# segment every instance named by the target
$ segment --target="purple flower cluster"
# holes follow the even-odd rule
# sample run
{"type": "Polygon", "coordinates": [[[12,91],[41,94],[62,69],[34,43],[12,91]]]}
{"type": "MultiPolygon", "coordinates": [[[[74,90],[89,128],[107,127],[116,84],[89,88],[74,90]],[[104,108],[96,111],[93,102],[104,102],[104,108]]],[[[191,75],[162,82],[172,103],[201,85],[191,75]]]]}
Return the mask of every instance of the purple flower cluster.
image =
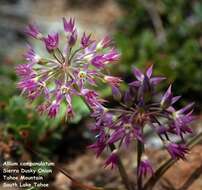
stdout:
{"type": "Polygon", "coordinates": [[[142,159],[139,165],[138,172],[138,176],[144,176],[144,177],[148,174],[154,175],[153,174],[153,170],[152,166],[147,157],[143,155],[142,158],[142,159]]]}
{"type": "MultiPolygon", "coordinates": [[[[189,104],[181,109],[176,109],[175,103],[180,99],[180,96],[174,96],[172,90],[171,84],[166,92],[159,98],[159,94],[157,90],[158,84],[165,80],[165,77],[152,77],[153,65],[143,72],[136,68],[132,69],[136,80],[130,83],[126,91],[122,92],[120,88],[121,79],[117,77],[111,76],[104,74],[105,67],[114,62],[119,61],[120,55],[116,49],[112,45],[111,40],[108,36],[97,43],[92,37],[84,32],[79,40],[78,34],[74,19],[67,20],[63,17],[64,33],[66,38],[65,45],[61,51],[60,38],[59,33],[50,34],[45,37],[36,26],[30,25],[25,29],[27,35],[42,42],[50,57],[42,57],[35,52],[33,48],[29,46],[27,53],[24,56],[28,63],[17,66],[16,71],[20,78],[18,86],[27,97],[32,100],[40,99],[42,103],[38,106],[38,110],[42,113],[47,113],[50,117],[54,117],[58,114],[62,102],[65,102],[67,106],[66,111],[68,117],[73,117],[74,113],[72,106],[72,96],[81,96],[92,111],[91,115],[96,121],[92,129],[96,134],[96,142],[89,146],[98,156],[106,149],[113,147],[113,151],[105,162],[105,167],[110,165],[113,169],[120,161],[118,155],[122,148],[128,148],[132,142],[136,141],[144,147],[145,140],[144,133],[146,127],[151,127],[159,137],[173,159],[185,159],[185,154],[189,152],[185,144],[184,134],[193,133],[189,125],[195,119],[192,114],[193,108],[193,103],[189,104]],[[100,98],[99,94],[90,87],[97,85],[98,80],[106,83],[111,87],[113,96],[118,102],[119,107],[111,108],[107,108],[104,100],[100,98]],[[175,135],[180,138],[182,143],[178,144],[172,140],[170,134],[175,135]]],[[[144,156],[140,158],[137,170],[138,176],[145,176],[148,174],[153,174],[152,166],[146,156],[143,148],[142,152],[144,156]]]]}
{"type": "Polygon", "coordinates": [[[38,108],[41,113],[45,112],[51,117],[55,117],[59,111],[61,103],[65,101],[67,105],[67,115],[71,117],[74,113],[72,107],[72,96],[82,96],[91,108],[92,110],[101,105],[102,101],[96,92],[90,89],[89,86],[96,86],[98,79],[110,85],[117,83],[116,80],[119,81],[119,78],[108,76],[103,73],[103,69],[111,63],[119,61],[120,55],[116,49],[112,45],[111,40],[108,36],[98,42],[92,39],[91,40],[91,35],[86,35],[85,31],[79,40],[78,33],[75,24],[75,20],[71,18],[67,20],[63,17],[64,33],[66,38],[65,43],[65,47],[61,47],[60,42],[61,39],[59,33],[50,34],[46,36],[42,34],[37,26],[33,25],[29,25],[25,31],[27,35],[43,43],[49,55],[48,57],[42,57],[36,53],[34,49],[30,46],[24,56],[27,62],[28,63],[17,66],[16,71],[20,79],[18,86],[29,99],[34,100],[43,97],[42,105],[41,103],[38,108]]]}
{"type": "MultiPolygon", "coordinates": [[[[128,89],[124,92],[119,94],[121,99],[119,103],[120,106],[115,108],[107,108],[103,106],[98,107],[91,116],[95,118],[96,122],[92,129],[97,134],[95,143],[89,146],[94,150],[98,156],[112,144],[116,144],[116,152],[111,155],[106,161],[105,165],[112,165],[113,168],[117,161],[114,155],[119,153],[121,148],[126,148],[133,142],[137,140],[144,145],[145,141],[144,136],[144,129],[147,127],[151,127],[159,137],[173,159],[184,159],[188,149],[185,144],[184,134],[193,132],[189,126],[194,119],[194,116],[192,115],[193,103],[190,104],[178,110],[175,109],[174,105],[180,98],[180,96],[174,96],[170,85],[167,91],[159,98],[159,94],[157,90],[157,85],[165,79],[164,77],[152,77],[153,70],[153,66],[150,66],[145,73],[136,68],[133,69],[133,73],[136,79],[136,80],[130,83],[128,89]],[[181,144],[177,144],[170,139],[170,134],[180,137],[182,142],[181,144]]],[[[138,175],[147,175],[147,173],[153,174],[150,162],[142,157],[138,170],[138,175]]],[[[112,85],[119,89],[119,83],[114,82],[112,85]]]]}

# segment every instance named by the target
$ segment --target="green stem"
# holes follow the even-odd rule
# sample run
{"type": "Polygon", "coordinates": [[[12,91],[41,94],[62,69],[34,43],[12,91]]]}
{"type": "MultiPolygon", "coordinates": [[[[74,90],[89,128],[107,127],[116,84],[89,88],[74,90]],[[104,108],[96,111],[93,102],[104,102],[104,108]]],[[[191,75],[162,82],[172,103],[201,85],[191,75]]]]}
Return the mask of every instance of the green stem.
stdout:
{"type": "MultiPolygon", "coordinates": [[[[122,178],[122,181],[125,186],[127,190],[133,190],[132,186],[130,182],[127,174],[123,164],[119,156],[117,154],[118,158],[118,164],[117,164],[121,178],[122,178]]],[[[80,96],[85,103],[88,107],[91,112],[93,111],[92,109],[88,104],[83,96],[80,96]]],[[[114,149],[116,149],[115,145],[113,144],[108,145],[110,146],[111,153],[114,149]]]]}
{"type": "Polygon", "coordinates": [[[77,53],[83,49],[84,48],[80,48],[76,50],[75,50],[71,56],[69,58],[69,63],[71,63],[71,61],[77,53]]]}
{"type": "Polygon", "coordinates": [[[62,65],[65,61],[65,59],[62,53],[59,48],[58,48],[54,50],[53,53],[54,58],[62,65]]]}
{"type": "Polygon", "coordinates": [[[143,148],[143,143],[142,142],[138,140],[137,143],[137,184],[138,190],[142,190],[142,176],[138,174],[139,166],[140,168],[141,159],[144,147],[143,148]]]}
{"type": "MultiPolygon", "coordinates": [[[[117,164],[121,178],[122,178],[122,181],[125,186],[127,190],[133,190],[132,186],[129,180],[128,176],[121,160],[119,156],[118,157],[118,164],[117,164]]],[[[111,151],[114,151],[112,150],[116,149],[115,145],[113,144],[108,145],[110,146],[111,151]]]]}

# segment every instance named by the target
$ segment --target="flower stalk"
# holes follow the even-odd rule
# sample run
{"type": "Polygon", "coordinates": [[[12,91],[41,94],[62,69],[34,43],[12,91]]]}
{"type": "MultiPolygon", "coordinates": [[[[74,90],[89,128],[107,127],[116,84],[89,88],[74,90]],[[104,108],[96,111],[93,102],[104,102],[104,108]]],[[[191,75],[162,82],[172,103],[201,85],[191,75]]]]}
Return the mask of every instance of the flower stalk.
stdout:
{"type": "Polygon", "coordinates": [[[141,162],[141,160],[143,152],[144,146],[142,142],[138,140],[137,141],[137,184],[138,190],[142,190],[142,175],[139,175],[139,170],[141,162]]]}
{"type": "MultiPolygon", "coordinates": [[[[124,185],[127,190],[133,190],[132,185],[130,182],[129,178],[126,171],[121,159],[119,155],[117,153],[117,165],[119,172],[121,178],[124,185]]],[[[81,97],[82,99],[88,107],[91,112],[93,112],[92,108],[90,107],[82,95],[81,97]]],[[[109,147],[112,153],[116,148],[114,144],[110,144],[109,147]]]]}
{"type": "MultiPolygon", "coordinates": [[[[132,185],[129,180],[129,178],[126,171],[124,166],[119,156],[118,157],[118,161],[117,165],[119,170],[120,175],[122,179],[122,181],[125,186],[127,190],[133,190],[132,185]]],[[[114,144],[111,144],[110,146],[111,152],[115,149],[116,149],[114,144]]]]}

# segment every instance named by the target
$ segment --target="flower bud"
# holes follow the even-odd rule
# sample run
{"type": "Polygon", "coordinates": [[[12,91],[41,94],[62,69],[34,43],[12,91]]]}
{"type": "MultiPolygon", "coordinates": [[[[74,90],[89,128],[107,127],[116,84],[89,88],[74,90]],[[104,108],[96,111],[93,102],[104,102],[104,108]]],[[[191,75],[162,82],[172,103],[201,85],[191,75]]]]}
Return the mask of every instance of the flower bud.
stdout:
{"type": "Polygon", "coordinates": [[[118,87],[112,86],[112,94],[115,100],[120,101],[122,97],[121,93],[118,87]]]}
{"type": "Polygon", "coordinates": [[[46,47],[49,52],[53,51],[54,49],[58,48],[59,39],[59,35],[60,34],[56,33],[52,35],[47,35],[49,36],[43,39],[46,47]]]}
{"type": "Polygon", "coordinates": [[[160,101],[161,108],[165,109],[169,107],[172,103],[173,93],[172,95],[171,89],[171,85],[170,85],[166,92],[163,96],[161,102],[160,101]]]}

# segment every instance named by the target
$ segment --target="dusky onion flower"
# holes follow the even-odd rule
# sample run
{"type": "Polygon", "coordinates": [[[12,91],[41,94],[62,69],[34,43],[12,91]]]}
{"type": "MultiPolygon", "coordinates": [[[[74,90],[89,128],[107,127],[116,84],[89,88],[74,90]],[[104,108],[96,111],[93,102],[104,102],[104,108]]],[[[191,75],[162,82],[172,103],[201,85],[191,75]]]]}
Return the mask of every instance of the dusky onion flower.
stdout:
{"type": "Polygon", "coordinates": [[[97,42],[84,32],[80,39],[78,36],[78,32],[73,18],[67,19],[63,18],[64,33],[65,39],[62,43],[62,39],[60,33],[56,33],[45,35],[42,34],[37,26],[33,25],[29,25],[26,29],[25,33],[30,37],[38,41],[44,45],[44,49],[48,52],[49,57],[44,57],[39,53],[38,55],[33,47],[29,45],[28,49],[24,56],[27,62],[28,63],[18,65],[16,69],[17,75],[21,78],[18,83],[18,87],[29,99],[34,100],[42,97],[42,103],[38,106],[38,110],[43,113],[47,113],[52,118],[58,114],[62,102],[66,102],[67,108],[67,116],[73,116],[72,99],[73,96],[82,96],[88,105],[92,110],[101,105],[102,101],[96,92],[89,87],[91,86],[95,86],[98,80],[107,83],[111,86],[118,86],[114,84],[116,79],[118,81],[121,79],[111,76],[105,75],[103,71],[107,66],[118,61],[120,57],[119,53],[112,45],[111,40],[108,36],[97,42]],[[61,47],[61,43],[65,45],[65,47],[61,47]]]}
{"type": "MultiPolygon", "coordinates": [[[[118,101],[118,107],[110,108],[104,107],[103,105],[97,108],[91,116],[95,118],[96,122],[92,129],[96,134],[96,142],[88,147],[95,151],[98,157],[104,150],[109,149],[110,145],[115,144],[116,146],[116,154],[119,154],[121,149],[126,149],[133,143],[137,141],[144,147],[145,142],[144,131],[146,127],[150,127],[159,137],[173,159],[185,159],[185,154],[188,153],[188,149],[185,144],[184,134],[193,132],[189,125],[194,120],[194,116],[192,115],[193,103],[189,104],[183,108],[178,110],[175,108],[175,104],[180,98],[180,96],[174,96],[172,90],[172,86],[170,85],[167,91],[159,98],[159,93],[157,90],[157,85],[165,80],[165,77],[152,77],[153,70],[153,66],[150,66],[145,73],[136,68],[133,69],[133,73],[136,79],[136,80],[130,83],[128,89],[122,93],[121,101],[118,101]],[[171,135],[178,136],[181,140],[182,143],[176,144],[178,143],[172,141],[171,135]]],[[[138,168],[138,175],[146,176],[148,174],[152,174],[153,170],[149,159],[142,156],[138,168]]],[[[104,165],[111,165],[113,169],[117,162],[115,158],[115,154],[111,154],[104,165]]],[[[109,78],[111,82],[116,88],[116,80],[109,78]]],[[[144,155],[144,148],[142,148],[143,155],[144,155]]]]}

